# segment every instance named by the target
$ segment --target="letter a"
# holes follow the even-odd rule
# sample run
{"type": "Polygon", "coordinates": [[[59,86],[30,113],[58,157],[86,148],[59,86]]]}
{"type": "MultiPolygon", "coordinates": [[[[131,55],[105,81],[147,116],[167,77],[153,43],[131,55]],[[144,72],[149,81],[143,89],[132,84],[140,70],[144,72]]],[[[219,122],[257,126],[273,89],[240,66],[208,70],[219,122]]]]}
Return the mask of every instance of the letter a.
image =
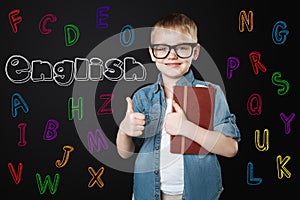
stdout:
{"type": "Polygon", "coordinates": [[[29,108],[27,104],[23,98],[19,93],[14,93],[12,96],[12,117],[14,117],[15,118],[18,114],[18,109],[21,108],[22,108],[22,110],[26,113],[28,113],[29,109],[29,108]]]}

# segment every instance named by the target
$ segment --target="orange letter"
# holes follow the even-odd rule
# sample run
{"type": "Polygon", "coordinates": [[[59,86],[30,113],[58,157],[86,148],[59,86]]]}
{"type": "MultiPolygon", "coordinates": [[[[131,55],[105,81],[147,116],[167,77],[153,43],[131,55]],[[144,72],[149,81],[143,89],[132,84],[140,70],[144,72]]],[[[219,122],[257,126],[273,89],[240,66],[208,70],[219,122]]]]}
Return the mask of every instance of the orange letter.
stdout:
{"type": "Polygon", "coordinates": [[[248,12],[248,16],[246,15],[246,11],[242,10],[239,15],[239,30],[240,32],[244,32],[244,23],[250,33],[253,29],[253,12],[251,10],[248,12]]]}
{"type": "Polygon", "coordinates": [[[63,147],[64,153],[63,157],[61,161],[59,160],[57,160],[55,164],[57,166],[55,167],[61,168],[65,166],[69,159],[70,153],[75,150],[74,149],[72,146],[70,146],[67,145],[63,147]]]}
{"type": "Polygon", "coordinates": [[[89,172],[93,177],[88,184],[89,189],[90,188],[94,186],[96,183],[101,189],[104,185],[104,184],[102,180],[101,179],[101,175],[102,175],[104,171],[104,167],[101,167],[96,173],[95,171],[92,167],[88,167],[88,170],[89,172]]]}

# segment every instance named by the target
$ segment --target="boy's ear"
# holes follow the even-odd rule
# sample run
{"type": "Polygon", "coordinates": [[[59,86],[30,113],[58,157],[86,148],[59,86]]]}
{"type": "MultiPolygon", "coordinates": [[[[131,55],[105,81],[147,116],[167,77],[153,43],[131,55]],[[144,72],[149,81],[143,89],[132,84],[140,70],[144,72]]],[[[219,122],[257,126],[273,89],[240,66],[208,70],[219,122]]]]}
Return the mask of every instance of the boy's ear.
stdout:
{"type": "Polygon", "coordinates": [[[197,60],[198,57],[200,53],[200,48],[201,50],[199,42],[194,49],[193,58],[193,60],[197,60]]]}
{"type": "Polygon", "coordinates": [[[153,56],[151,47],[149,45],[148,50],[151,57],[151,59],[154,63],[156,60],[154,56],[153,56]]]}

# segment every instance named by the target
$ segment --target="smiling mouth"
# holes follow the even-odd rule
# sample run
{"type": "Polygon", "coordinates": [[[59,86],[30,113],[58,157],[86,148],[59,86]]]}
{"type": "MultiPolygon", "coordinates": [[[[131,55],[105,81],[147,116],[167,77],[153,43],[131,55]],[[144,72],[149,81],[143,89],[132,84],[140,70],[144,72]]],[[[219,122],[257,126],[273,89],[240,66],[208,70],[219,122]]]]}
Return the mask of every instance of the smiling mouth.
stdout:
{"type": "Polygon", "coordinates": [[[180,63],[166,63],[165,65],[168,67],[173,68],[181,66],[180,65],[180,63]]]}

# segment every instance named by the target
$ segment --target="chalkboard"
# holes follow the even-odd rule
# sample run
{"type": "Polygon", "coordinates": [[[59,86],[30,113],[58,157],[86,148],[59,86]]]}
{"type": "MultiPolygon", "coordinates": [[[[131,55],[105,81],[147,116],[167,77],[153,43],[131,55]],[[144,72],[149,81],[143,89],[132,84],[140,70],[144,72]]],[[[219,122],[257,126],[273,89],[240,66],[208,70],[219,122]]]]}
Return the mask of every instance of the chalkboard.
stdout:
{"type": "Polygon", "coordinates": [[[78,199],[131,199],[132,191],[132,173],[134,158],[124,160],[117,156],[115,144],[116,135],[120,121],[124,115],[126,107],[125,97],[130,96],[137,88],[155,81],[158,73],[148,54],[149,28],[161,17],[173,12],[183,13],[195,20],[198,26],[198,37],[202,49],[199,62],[193,63],[192,68],[198,78],[214,82],[220,85],[226,96],[231,110],[236,116],[242,139],[239,144],[238,154],[233,158],[219,157],[222,170],[224,190],[220,199],[238,199],[249,198],[262,199],[268,196],[288,196],[297,188],[299,180],[299,144],[298,104],[299,80],[296,76],[299,38],[296,4],[283,1],[278,3],[253,1],[145,1],[46,1],[0,1],[1,71],[0,75],[1,101],[1,133],[2,137],[0,171],[0,193],[10,198],[43,199],[67,199],[71,197],[78,199]]]}

